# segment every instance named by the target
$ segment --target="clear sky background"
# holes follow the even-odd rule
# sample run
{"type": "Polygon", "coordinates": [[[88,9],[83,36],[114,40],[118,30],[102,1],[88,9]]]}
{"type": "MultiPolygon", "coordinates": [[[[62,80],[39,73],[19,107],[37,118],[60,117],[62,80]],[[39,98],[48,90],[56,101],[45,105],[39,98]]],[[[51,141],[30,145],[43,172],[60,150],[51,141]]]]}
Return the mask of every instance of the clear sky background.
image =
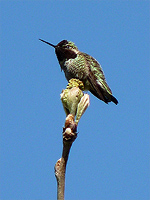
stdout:
{"type": "Polygon", "coordinates": [[[149,111],[150,94],[149,90],[150,44],[150,1],[30,1],[0,1],[0,24],[1,30],[0,34],[1,98],[1,173],[0,200],[51,200],[56,199],[56,180],[54,174],[54,165],[61,156],[62,146],[62,130],[65,120],[65,114],[60,99],[61,90],[68,84],[58,63],[53,48],[37,40],[41,38],[55,44],[65,39],[75,42],[79,49],[91,55],[101,63],[108,83],[119,103],[116,107],[113,103],[106,104],[95,97],[90,93],[90,106],[80,120],[78,128],[78,137],[72,147],[67,167],[65,196],[67,200],[150,200],[150,158],[149,111]]]}

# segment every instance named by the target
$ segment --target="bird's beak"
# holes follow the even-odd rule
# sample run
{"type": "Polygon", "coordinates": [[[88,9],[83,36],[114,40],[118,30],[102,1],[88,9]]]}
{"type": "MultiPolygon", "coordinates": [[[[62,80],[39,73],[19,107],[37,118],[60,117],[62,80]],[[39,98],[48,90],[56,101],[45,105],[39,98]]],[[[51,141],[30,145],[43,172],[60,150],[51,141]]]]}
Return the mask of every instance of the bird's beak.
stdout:
{"type": "Polygon", "coordinates": [[[41,41],[55,48],[56,48],[56,45],[54,45],[48,42],[41,39],[38,39],[41,41]]]}

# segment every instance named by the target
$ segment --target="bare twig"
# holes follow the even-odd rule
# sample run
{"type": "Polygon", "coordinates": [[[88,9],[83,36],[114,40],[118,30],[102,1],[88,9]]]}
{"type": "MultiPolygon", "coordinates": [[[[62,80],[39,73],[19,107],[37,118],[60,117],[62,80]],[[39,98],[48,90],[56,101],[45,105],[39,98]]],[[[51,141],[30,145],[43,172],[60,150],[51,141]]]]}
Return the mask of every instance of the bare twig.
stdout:
{"type": "Polygon", "coordinates": [[[77,132],[77,126],[75,122],[74,121],[74,116],[71,114],[70,114],[66,117],[65,126],[63,129],[63,147],[62,158],[60,158],[57,162],[55,166],[55,174],[57,181],[57,199],[60,200],[64,200],[64,196],[65,182],[65,175],[66,167],[70,150],[71,146],[75,139],[76,139],[77,135],[76,130],[77,132]]]}

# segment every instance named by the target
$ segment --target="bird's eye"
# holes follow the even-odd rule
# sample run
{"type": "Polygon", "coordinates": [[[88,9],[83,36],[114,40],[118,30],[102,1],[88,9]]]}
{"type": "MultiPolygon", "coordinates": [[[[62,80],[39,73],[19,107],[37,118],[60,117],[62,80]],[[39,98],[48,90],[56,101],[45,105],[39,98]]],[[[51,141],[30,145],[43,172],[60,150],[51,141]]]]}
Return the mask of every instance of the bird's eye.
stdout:
{"type": "Polygon", "coordinates": [[[65,47],[69,49],[70,48],[68,45],[65,47]]]}

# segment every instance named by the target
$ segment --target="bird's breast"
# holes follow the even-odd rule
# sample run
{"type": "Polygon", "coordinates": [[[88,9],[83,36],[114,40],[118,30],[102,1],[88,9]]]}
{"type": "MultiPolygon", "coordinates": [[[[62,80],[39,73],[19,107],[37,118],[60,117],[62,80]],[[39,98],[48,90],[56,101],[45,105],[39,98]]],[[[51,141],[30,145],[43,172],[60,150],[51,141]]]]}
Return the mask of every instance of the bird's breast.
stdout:
{"type": "Polygon", "coordinates": [[[64,70],[66,77],[69,77],[69,79],[72,78],[76,78],[82,80],[86,78],[87,74],[86,66],[85,65],[84,61],[77,59],[68,59],[64,64],[64,70]]]}

